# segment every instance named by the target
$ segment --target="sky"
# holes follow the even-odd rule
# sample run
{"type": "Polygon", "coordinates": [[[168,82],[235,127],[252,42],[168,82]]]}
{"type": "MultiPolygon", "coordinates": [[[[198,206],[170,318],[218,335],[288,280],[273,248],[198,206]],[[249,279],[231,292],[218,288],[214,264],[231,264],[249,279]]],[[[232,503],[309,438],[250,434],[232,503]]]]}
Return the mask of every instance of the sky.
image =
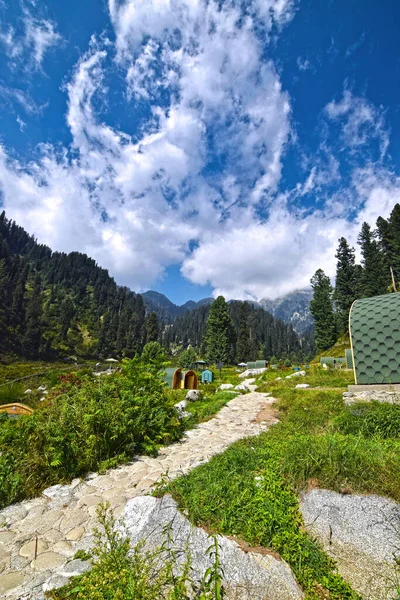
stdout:
{"type": "Polygon", "coordinates": [[[374,227],[378,216],[387,217],[400,197],[400,3],[393,0],[261,0],[247,1],[155,0],[0,0],[0,204],[8,216],[54,250],[84,252],[108,270],[118,283],[139,292],[155,288],[176,303],[221,294],[228,299],[272,299],[309,286],[310,277],[320,267],[334,279],[337,239],[343,235],[354,247],[363,221],[374,227]]]}

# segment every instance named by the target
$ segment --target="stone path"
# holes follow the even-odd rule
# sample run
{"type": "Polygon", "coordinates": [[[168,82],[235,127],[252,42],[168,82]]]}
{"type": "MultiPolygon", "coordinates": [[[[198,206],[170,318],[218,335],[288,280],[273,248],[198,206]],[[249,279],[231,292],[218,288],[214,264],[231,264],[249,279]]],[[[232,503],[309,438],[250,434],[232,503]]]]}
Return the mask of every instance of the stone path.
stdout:
{"type": "Polygon", "coordinates": [[[105,475],[91,474],[84,480],[75,479],[69,486],[57,485],[44,491],[41,497],[19,503],[0,511],[0,598],[11,600],[43,599],[44,591],[65,584],[70,577],[87,569],[89,563],[72,559],[77,550],[91,548],[93,541],[92,530],[96,523],[96,507],[101,502],[108,501],[117,517],[121,515],[129,499],[149,492],[156,482],[163,477],[174,478],[209,460],[212,456],[223,451],[232,443],[242,438],[259,434],[277,421],[271,415],[264,420],[256,417],[269,413],[265,409],[275,401],[266,394],[254,392],[253,380],[246,380],[252,391],[248,394],[236,396],[212,419],[187,432],[182,441],[162,449],[156,458],[142,456],[130,464],[108,471],[105,475]],[[34,561],[35,549],[38,557],[34,561]]]}

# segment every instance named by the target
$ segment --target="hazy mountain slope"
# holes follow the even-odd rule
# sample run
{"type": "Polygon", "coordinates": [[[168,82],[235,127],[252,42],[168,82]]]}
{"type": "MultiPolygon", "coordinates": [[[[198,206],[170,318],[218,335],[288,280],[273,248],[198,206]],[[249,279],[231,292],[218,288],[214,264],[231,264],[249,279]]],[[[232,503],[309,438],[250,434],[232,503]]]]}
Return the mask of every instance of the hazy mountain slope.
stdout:
{"type": "Polygon", "coordinates": [[[259,302],[261,306],[273,314],[274,317],[279,318],[288,323],[291,323],[297,333],[302,334],[313,326],[313,319],[310,310],[310,304],[313,294],[312,290],[299,290],[282,297],[275,300],[263,299],[259,302]]]}

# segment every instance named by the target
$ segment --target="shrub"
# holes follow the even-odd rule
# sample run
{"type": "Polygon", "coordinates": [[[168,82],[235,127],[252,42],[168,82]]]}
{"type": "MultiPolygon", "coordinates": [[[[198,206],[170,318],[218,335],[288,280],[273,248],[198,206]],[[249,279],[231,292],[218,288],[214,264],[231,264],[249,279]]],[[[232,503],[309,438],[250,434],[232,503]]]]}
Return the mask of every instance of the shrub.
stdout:
{"type": "Polygon", "coordinates": [[[139,358],[124,362],[123,372],[94,382],[89,378],[83,378],[78,386],[73,386],[64,394],[50,401],[48,406],[34,412],[32,416],[4,421],[0,424],[0,507],[36,494],[49,485],[70,480],[74,477],[83,475],[92,470],[103,470],[118,463],[132,459],[135,454],[142,453],[155,454],[160,445],[179,439],[183,431],[183,425],[179,420],[171,398],[167,397],[160,375],[160,364],[155,361],[149,365],[139,358]]]}

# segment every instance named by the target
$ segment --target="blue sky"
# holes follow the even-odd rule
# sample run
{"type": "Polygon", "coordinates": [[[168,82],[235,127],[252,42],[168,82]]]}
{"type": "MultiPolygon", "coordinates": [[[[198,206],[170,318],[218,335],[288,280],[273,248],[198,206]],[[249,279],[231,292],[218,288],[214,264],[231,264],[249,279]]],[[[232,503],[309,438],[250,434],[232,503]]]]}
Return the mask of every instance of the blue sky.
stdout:
{"type": "Polygon", "coordinates": [[[374,225],[378,215],[387,216],[400,197],[400,92],[400,5],[394,1],[356,0],[317,2],[309,0],[258,0],[243,3],[190,0],[18,1],[0,1],[0,201],[9,216],[55,250],[79,250],[92,256],[121,283],[137,291],[156,288],[178,303],[220,293],[229,298],[273,298],[306,286],[319,266],[334,277],[336,240],[343,234],[355,245],[362,221],[374,225]]]}

